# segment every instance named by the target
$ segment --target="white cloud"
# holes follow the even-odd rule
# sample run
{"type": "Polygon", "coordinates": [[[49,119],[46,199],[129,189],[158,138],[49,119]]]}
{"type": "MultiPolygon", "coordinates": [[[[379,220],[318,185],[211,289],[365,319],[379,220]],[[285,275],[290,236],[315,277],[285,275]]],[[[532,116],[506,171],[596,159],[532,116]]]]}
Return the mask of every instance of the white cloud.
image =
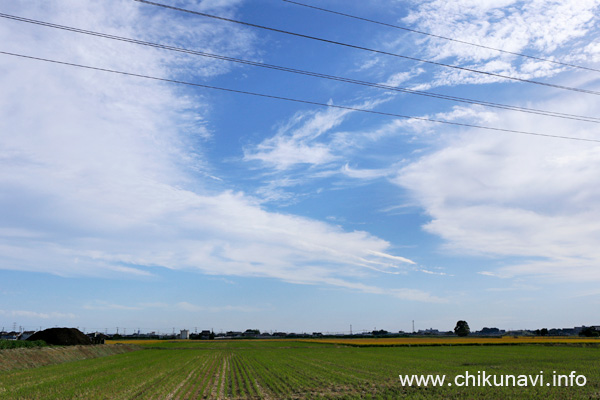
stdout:
{"type": "MultiPolygon", "coordinates": [[[[108,74],[74,69],[1,56],[0,61],[0,144],[0,265],[6,269],[47,272],[66,276],[151,275],[156,267],[195,270],[206,274],[269,277],[297,283],[335,285],[377,292],[377,287],[362,287],[356,282],[368,275],[366,265],[388,272],[399,268],[397,261],[383,257],[390,244],[365,232],[347,232],[329,224],[297,216],[267,212],[259,206],[258,200],[241,193],[218,191],[211,186],[210,170],[193,135],[205,136],[206,130],[196,116],[209,108],[205,102],[193,107],[180,88],[108,74]],[[196,180],[198,169],[207,178],[205,182],[196,180]]],[[[0,29],[0,38],[9,50],[163,76],[178,72],[156,51],[19,25],[19,41],[6,23],[0,29]]],[[[348,111],[330,110],[299,117],[247,156],[283,170],[295,163],[326,163],[334,157],[326,147],[318,143],[318,138],[341,121],[348,111]],[[290,151],[298,155],[288,162],[290,151]]],[[[170,31],[160,13],[148,22],[136,3],[116,0],[90,5],[75,1],[45,3],[44,7],[27,9],[25,2],[9,7],[9,11],[29,12],[65,24],[82,25],[116,33],[130,33],[142,24],[150,36],[170,31]]],[[[234,30],[217,46],[242,52],[251,52],[242,32],[234,30]]],[[[196,40],[210,30],[205,25],[179,22],[181,35],[196,40]]],[[[393,294],[403,298],[428,299],[428,293],[405,290],[393,294]]],[[[217,67],[207,66],[196,74],[212,75],[224,72],[217,67]]],[[[117,309],[118,304],[88,304],[117,309]]]]}
{"type": "MultiPolygon", "coordinates": [[[[522,3],[512,0],[485,1],[465,0],[449,2],[436,0],[420,3],[416,11],[412,12],[403,21],[418,26],[423,30],[436,35],[459,39],[463,41],[514,52],[521,52],[530,46],[539,52],[548,53],[576,38],[583,36],[591,26],[595,17],[594,12],[600,3],[596,0],[586,0],[575,2],[560,2],[549,0],[539,0],[522,3]]],[[[437,39],[431,39],[430,53],[440,59],[455,56],[467,59],[479,60],[498,56],[497,52],[463,44],[437,39]]]]}
{"type": "Polygon", "coordinates": [[[349,110],[335,109],[329,109],[322,111],[297,113],[288,123],[280,128],[275,136],[269,138],[252,148],[245,149],[244,161],[259,161],[266,166],[279,170],[285,170],[300,164],[320,165],[335,161],[336,157],[326,143],[319,142],[321,136],[334,127],[339,125],[350,112],[349,110]]]}
{"type": "MultiPolygon", "coordinates": [[[[302,164],[310,166],[319,166],[328,164],[339,160],[344,149],[343,144],[338,135],[332,131],[348,118],[354,111],[347,109],[330,108],[325,110],[315,111],[305,111],[296,113],[288,122],[280,127],[275,135],[262,141],[258,145],[245,149],[244,161],[260,161],[264,167],[271,168],[281,172],[302,164]]],[[[347,106],[351,108],[370,110],[392,98],[386,97],[365,100],[358,104],[347,106]]]]}
{"type": "MultiPolygon", "coordinates": [[[[525,2],[510,0],[485,1],[469,0],[452,1],[434,0],[425,2],[418,2],[416,9],[403,19],[403,23],[432,34],[516,53],[533,54],[542,58],[557,60],[586,62],[585,57],[595,55],[597,48],[583,46],[577,41],[592,30],[600,1],[588,0],[573,2],[560,2],[549,0],[540,0],[525,2]]],[[[427,59],[456,62],[466,67],[524,79],[530,79],[554,76],[564,68],[559,65],[522,58],[480,47],[430,37],[423,40],[427,59]]],[[[502,78],[475,74],[463,71],[440,69],[430,87],[466,83],[476,84],[502,81],[502,78]]]]}
{"type": "Polygon", "coordinates": [[[334,161],[336,158],[330,151],[327,145],[321,143],[311,144],[304,143],[293,138],[277,136],[276,138],[270,139],[258,145],[255,153],[246,153],[244,159],[247,161],[259,160],[267,165],[283,171],[298,164],[306,164],[319,165],[328,163],[334,161]]]}
{"type": "Polygon", "coordinates": [[[412,70],[407,72],[402,72],[391,75],[393,76],[388,77],[387,81],[383,83],[383,85],[395,87],[399,86],[403,83],[410,80],[419,75],[423,74],[426,71],[422,68],[416,68],[412,70]]]}
{"type": "Polygon", "coordinates": [[[383,177],[390,175],[394,171],[391,169],[355,169],[351,168],[347,163],[342,167],[341,172],[346,176],[357,179],[375,179],[383,177]]]}
{"type": "MultiPolygon", "coordinates": [[[[491,134],[473,130],[461,133],[455,132],[445,136],[446,143],[437,150],[422,157],[401,170],[396,183],[408,190],[432,219],[423,227],[429,232],[445,239],[447,249],[458,252],[498,257],[520,257],[524,260],[498,270],[485,272],[496,276],[544,275],[557,279],[580,280],[600,280],[600,271],[597,267],[600,257],[597,244],[600,239],[600,148],[597,144],[555,139],[535,138],[510,134],[491,134]]],[[[510,128],[583,137],[598,137],[597,125],[525,115],[501,113],[497,116],[510,128]]],[[[584,101],[576,96],[553,99],[538,107],[596,115],[600,104],[596,101],[584,101]]]]}
{"type": "Polygon", "coordinates": [[[399,288],[389,289],[377,287],[356,282],[350,282],[333,278],[331,278],[326,281],[330,285],[370,294],[386,295],[404,300],[425,302],[430,303],[444,303],[448,301],[443,298],[433,295],[425,291],[417,289],[399,288]]]}

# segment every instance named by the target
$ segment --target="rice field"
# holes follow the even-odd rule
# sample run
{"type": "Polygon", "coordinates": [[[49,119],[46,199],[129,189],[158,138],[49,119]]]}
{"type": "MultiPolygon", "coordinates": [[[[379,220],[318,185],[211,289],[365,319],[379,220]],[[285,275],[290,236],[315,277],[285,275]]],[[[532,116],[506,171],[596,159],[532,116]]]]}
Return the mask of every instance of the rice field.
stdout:
{"type": "Polygon", "coordinates": [[[94,359],[69,362],[30,369],[6,371],[0,374],[0,399],[136,399],[372,399],[439,399],[458,398],[481,399],[516,398],[547,399],[600,399],[600,346],[586,344],[581,346],[524,344],[517,346],[441,346],[359,347],[321,341],[275,340],[205,341],[142,342],[141,350],[94,359]],[[444,374],[450,380],[466,372],[476,374],[482,371],[493,374],[539,375],[542,370],[548,382],[553,374],[569,374],[572,370],[586,377],[586,385],[477,387],[402,385],[398,375],[425,374],[444,374]]]}
{"type": "Polygon", "coordinates": [[[355,346],[398,346],[421,345],[506,345],[529,344],[596,344],[600,345],[600,338],[572,337],[555,337],[541,336],[537,337],[523,336],[503,336],[501,337],[411,337],[389,338],[376,338],[322,339],[309,339],[313,342],[350,345],[355,346]]]}

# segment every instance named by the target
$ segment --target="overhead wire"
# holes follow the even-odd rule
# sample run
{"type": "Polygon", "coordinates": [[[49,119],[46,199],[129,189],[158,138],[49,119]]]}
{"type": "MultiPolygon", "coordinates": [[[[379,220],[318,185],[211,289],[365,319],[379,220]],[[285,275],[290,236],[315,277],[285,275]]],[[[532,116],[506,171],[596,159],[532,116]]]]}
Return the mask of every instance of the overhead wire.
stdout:
{"type": "Polygon", "coordinates": [[[270,31],[303,38],[322,42],[346,47],[395,57],[422,63],[426,63],[443,67],[500,78],[559,89],[594,95],[600,95],[600,92],[591,90],[560,85],[526,79],[485,71],[478,70],[470,68],[428,60],[370,48],[333,40],[308,35],[265,26],[209,14],[146,0],[132,0],[138,2],[164,8],[219,20],[270,31]]]}
{"type": "Polygon", "coordinates": [[[298,103],[365,113],[397,118],[445,124],[462,127],[473,128],[501,132],[570,140],[600,143],[600,139],[595,139],[556,135],[493,127],[442,120],[430,118],[409,116],[395,113],[384,112],[355,107],[345,106],[287,97],[240,90],[184,81],[122,71],[50,59],[9,52],[0,50],[0,54],[27,59],[86,69],[111,73],[127,76],[135,77],[170,83],[179,84],[233,93],[298,103]]]}
{"type": "Polygon", "coordinates": [[[566,119],[576,120],[594,123],[600,123],[600,118],[529,108],[477,100],[412,89],[393,86],[315,72],[280,66],[209,53],[168,45],[156,43],[93,31],[37,20],[1,13],[0,17],[26,23],[83,34],[139,45],[147,46],[161,49],[237,63],[314,77],[382,89],[389,91],[394,91],[451,101],[479,105],[501,109],[566,119]]]}
{"type": "Polygon", "coordinates": [[[410,32],[436,38],[485,49],[512,55],[531,59],[568,67],[596,72],[600,72],[600,69],[593,68],[544,58],[516,52],[501,49],[462,40],[441,35],[434,34],[393,24],[383,22],[362,17],[345,13],[292,0],[283,0],[284,2],[309,8],[345,17],[363,21],[410,32]]]}

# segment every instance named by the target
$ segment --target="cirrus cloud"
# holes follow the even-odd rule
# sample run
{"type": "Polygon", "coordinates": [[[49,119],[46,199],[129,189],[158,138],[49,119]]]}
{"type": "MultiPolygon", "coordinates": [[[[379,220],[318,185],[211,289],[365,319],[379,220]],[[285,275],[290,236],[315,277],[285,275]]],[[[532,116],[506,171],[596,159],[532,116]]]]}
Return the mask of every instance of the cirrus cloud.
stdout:
{"type": "MultiPolygon", "coordinates": [[[[362,231],[347,232],[335,226],[307,218],[264,210],[255,198],[214,185],[210,165],[204,160],[202,142],[208,135],[202,115],[211,106],[195,93],[183,92],[173,86],[1,56],[0,62],[2,94],[0,98],[0,221],[0,266],[5,269],[46,272],[66,276],[115,276],[148,277],[157,268],[185,269],[213,275],[233,275],[274,278],[294,283],[338,286],[375,293],[388,292],[359,282],[374,270],[389,273],[402,269],[403,259],[384,256],[391,246],[386,241],[362,231]],[[190,96],[197,96],[192,107],[190,96]]],[[[5,25],[0,28],[0,36],[10,51],[26,53],[36,48],[40,55],[97,66],[165,76],[182,74],[157,51],[34,28],[14,38],[13,26],[5,25]]],[[[30,14],[48,12],[43,18],[127,35],[146,20],[135,2],[116,1],[96,3],[92,11],[75,0],[67,3],[48,3],[43,10],[34,7],[30,14]]],[[[252,53],[251,36],[236,27],[215,44],[224,52],[252,53]]],[[[176,20],[180,40],[195,40],[212,36],[211,26],[176,20]]],[[[293,145],[322,134],[321,120],[295,131],[293,145]]],[[[388,294],[419,300],[434,299],[425,292],[409,289],[393,289],[388,294]]],[[[199,76],[213,76],[223,72],[217,64],[206,65],[192,64],[199,76]]],[[[156,21],[167,21],[158,15],[146,26],[149,36],[170,31],[156,21]]],[[[333,126],[348,111],[321,114],[333,126]]],[[[26,14],[26,2],[8,8],[26,14]]],[[[282,166],[283,159],[275,157],[274,165],[282,166]]],[[[327,160],[326,154],[316,162],[327,160]]]]}

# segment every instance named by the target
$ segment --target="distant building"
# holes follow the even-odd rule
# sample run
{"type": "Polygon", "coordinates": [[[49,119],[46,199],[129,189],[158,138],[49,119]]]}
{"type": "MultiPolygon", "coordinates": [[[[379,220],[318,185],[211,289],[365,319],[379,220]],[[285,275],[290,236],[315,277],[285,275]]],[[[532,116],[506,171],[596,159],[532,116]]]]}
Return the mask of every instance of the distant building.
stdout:
{"type": "Polygon", "coordinates": [[[181,339],[188,340],[189,338],[189,330],[182,330],[181,329],[179,338],[181,339]]]}
{"type": "Polygon", "coordinates": [[[18,340],[26,340],[36,332],[37,331],[24,331],[18,336],[18,340]]]}
{"type": "Polygon", "coordinates": [[[579,334],[585,329],[588,328],[592,328],[593,330],[600,331],[600,325],[595,325],[587,326],[583,325],[580,327],[574,327],[574,333],[578,335],[579,334]]]}
{"type": "Polygon", "coordinates": [[[386,330],[383,329],[379,330],[374,330],[371,332],[373,336],[385,336],[389,334],[390,333],[386,330]]]}
{"type": "Polygon", "coordinates": [[[95,333],[90,333],[86,335],[91,339],[92,344],[105,344],[105,340],[108,339],[108,336],[104,334],[97,332],[93,332],[95,333]]]}
{"type": "Polygon", "coordinates": [[[255,337],[260,335],[260,330],[256,329],[247,329],[243,334],[244,337],[255,337]]]}
{"type": "Polygon", "coordinates": [[[505,333],[505,331],[494,327],[491,328],[485,327],[480,330],[481,331],[475,332],[473,333],[476,335],[501,335],[505,333]]]}
{"type": "Polygon", "coordinates": [[[201,340],[206,340],[210,339],[211,331],[209,330],[202,330],[200,334],[199,335],[201,340]]]}
{"type": "Polygon", "coordinates": [[[440,333],[438,329],[428,328],[430,329],[420,330],[417,333],[421,335],[439,335],[440,333]]]}
{"type": "Polygon", "coordinates": [[[14,331],[12,332],[2,332],[0,339],[7,340],[17,340],[19,333],[14,331]]]}

